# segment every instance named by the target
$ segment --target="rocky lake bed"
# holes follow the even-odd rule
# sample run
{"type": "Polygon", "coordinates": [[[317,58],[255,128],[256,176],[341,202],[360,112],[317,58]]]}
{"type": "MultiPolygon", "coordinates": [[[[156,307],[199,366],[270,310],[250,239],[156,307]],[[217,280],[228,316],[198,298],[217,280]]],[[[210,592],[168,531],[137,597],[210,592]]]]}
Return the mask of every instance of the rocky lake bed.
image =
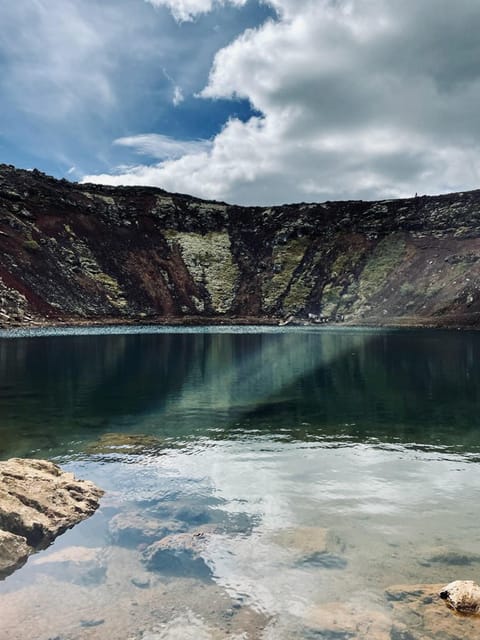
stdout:
{"type": "MultiPolygon", "coordinates": [[[[211,523],[192,529],[179,520],[165,521],[161,518],[126,509],[107,521],[107,543],[100,547],[60,544],[29,558],[29,584],[7,582],[0,598],[3,637],[15,640],[30,638],[72,640],[87,638],[125,638],[131,640],[224,640],[253,640],[281,638],[351,638],[355,640],[390,640],[398,638],[412,640],[452,640],[475,637],[480,631],[480,617],[455,614],[441,598],[443,583],[398,585],[388,586],[382,594],[371,592],[367,600],[350,594],[341,599],[341,582],[349,578],[342,575],[354,552],[332,531],[317,527],[283,528],[255,539],[254,544],[271,546],[279,572],[294,572],[307,562],[319,585],[332,580],[338,590],[339,600],[314,602],[321,594],[312,594],[311,603],[298,603],[295,611],[272,612],[259,607],[248,593],[235,594],[215,581],[215,557],[228,537],[227,547],[235,549],[235,540],[242,534],[211,523]]],[[[105,511],[110,509],[107,495],[105,511]]]]}

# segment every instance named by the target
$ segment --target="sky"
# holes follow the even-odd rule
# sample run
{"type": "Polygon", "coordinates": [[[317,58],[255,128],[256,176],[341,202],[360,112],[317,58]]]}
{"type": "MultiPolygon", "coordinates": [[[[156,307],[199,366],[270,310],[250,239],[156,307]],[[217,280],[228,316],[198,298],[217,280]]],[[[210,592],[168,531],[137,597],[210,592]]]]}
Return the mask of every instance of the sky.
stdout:
{"type": "Polygon", "coordinates": [[[267,205],[345,199],[382,199],[480,188],[480,2],[476,0],[232,0],[17,0],[0,3],[0,161],[80,182],[158,186],[168,190],[239,204],[267,205]]]}

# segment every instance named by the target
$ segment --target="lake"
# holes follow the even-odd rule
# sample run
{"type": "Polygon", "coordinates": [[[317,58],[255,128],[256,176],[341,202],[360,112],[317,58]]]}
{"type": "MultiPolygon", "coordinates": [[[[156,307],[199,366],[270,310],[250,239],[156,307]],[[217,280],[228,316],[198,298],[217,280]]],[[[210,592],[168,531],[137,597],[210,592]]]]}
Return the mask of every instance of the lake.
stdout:
{"type": "Polygon", "coordinates": [[[143,327],[0,333],[0,457],[47,457],[107,491],[95,515],[58,538],[50,548],[31,557],[24,567],[0,583],[0,638],[11,640],[74,640],[86,638],[142,640],[314,640],[418,640],[480,637],[479,622],[451,614],[437,596],[438,587],[456,579],[480,579],[480,332],[328,328],[260,328],[160,329],[143,327]]]}

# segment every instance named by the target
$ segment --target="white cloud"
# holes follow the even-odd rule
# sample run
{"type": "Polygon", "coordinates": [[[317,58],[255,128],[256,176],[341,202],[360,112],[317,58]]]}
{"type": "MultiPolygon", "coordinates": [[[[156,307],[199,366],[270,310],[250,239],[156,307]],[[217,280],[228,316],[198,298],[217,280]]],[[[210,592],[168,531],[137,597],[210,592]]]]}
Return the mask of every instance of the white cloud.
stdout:
{"type": "Polygon", "coordinates": [[[232,4],[238,6],[246,4],[247,0],[145,0],[151,4],[158,7],[163,6],[168,8],[172,13],[176,20],[181,22],[190,21],[199,15],[210,12],[216,5],[232,4]]]}
{"type": "Polygon", "coordinates": [[[158,134],[140,134],[133,136],[125,137],[117,139],[114,143],[118,145],[132,148],[138,153],[160,159],[171,158],[177,158],[186,155],[191,154],[195,155],[209,150],[212,142],[205,140],[183,141],[174,139],[164,135],[158,134]]]}
{"type": "Polygon", "coordinates": [[[37,0],[33,2],[3,3],[0,9],[0,19],[2,26],[0,45],[3,56],[8,62],[3,69],[0,80],[0,86],[3,96],[14,102],[17,108],[26,113],[47,120],[58,121],[82,109],[86,102],[97,108],[110,107],[115,104],[115,95],[109,78],[110,62],[105,58],[106,38],[101,23],[94,24],[80,9],[77,3],[71,0],[37,0]]]}
{"type": "Polygon", "coordinates": [[[177,84],[174,88],[174,92],[172,100],[172,102],[174,106],[178,106],[180,104],[184,101],[184,97],[182,89],[177,84]]]}
{"type": "Polygon", "coordinates": [[[17,0],[0,3],[0,135],[11,162],[24,166],[37,166],[48,172],[66,175],[71,165],[77,166],[75,177],[131,161],[121,146],[112,146],[112,140],[131,132],[152,131],[152,122],[175,122],[179,131],[184,121],[182,114],[172,114],[185,98],[200,90],[205,82],[214,52],[241,31],[234,20],[222,21],[222,14],[211,19],[210,23],[219,21],[227,33],[217,34],[210,31],[207,41],[203,24],[177,25],[167,11],[157,11],[143,0],[17,0]],[[179,37],[188,31],[188,37],[179,37]]]}
{"type": "MultiPolygon", "coordinates": [[[[480,180],[480,132],[477,106],[480,101],[480,72],[476,63],[480,54],[480,4],[471,0],[459,0],[453,5],[449,0],[405,0],[401,4],[383,0],[269,0],[277,8],[279,19],[247,31],[216,55],[207,85],[200,95],[205,99],[247,98],[262,115],[244,123],[231,118],[209,147],[186,152],[182,157],[132,169],[124,175],[88,177],[113,184],[153,184],[168,189],[241,203],[265,204],[314,199],[390,197],[476,188],[480,180]]],[[[194,13],[212,6],[211,1],[187,3],[165,0],[172,10],[194,13]]]]}

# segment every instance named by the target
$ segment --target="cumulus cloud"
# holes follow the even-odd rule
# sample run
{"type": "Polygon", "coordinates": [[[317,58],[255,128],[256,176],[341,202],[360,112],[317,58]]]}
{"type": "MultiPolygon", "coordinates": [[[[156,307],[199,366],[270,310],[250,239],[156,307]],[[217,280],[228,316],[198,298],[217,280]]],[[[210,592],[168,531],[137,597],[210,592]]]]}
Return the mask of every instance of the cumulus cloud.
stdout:
{"type": "Polygon", "coordinates": [[[200,14],[207,13],[211,11],[216,5],[231,4],[238,6],[246,4],[247,0],[145,0],[154,6],[161,7],[167,7],[172,13],[177,21],[181,22],[190,21],[200,14]]]}
{"type": "MultiPolygon", "coordinates": [[[[89,176],[89,179],[116,184],[151,184],[178,191],[241,203],[268,204],[297,200],[389,197],[475,188],[480,180],[480,132],[477,106],[480,101],[480,73],[477,63],[480,53],[480,4],[475,0],[405,0],[400,4],[384,0],[269,0],[277,11],[278,19],[249,30],[217,53],[207,83],[200,96],[209,100],[247,98],[260,114],[245,122],[230,118],[209,148],[196,149],[178,157],[110,176],[89,176]]],[[[173,11],[195,13],[193,7],[212,7],[211,1],[186,3],[164,0],[173,11]]]]}
{"type": "Polygon", "coordinates": [[[244,30],[246,24],[255,24],[256,15],[265,15],[265,9],[250,6],[238,11],[230,4],[196,22],[184,24],[175,22],[167,8],[157,9],[143,0],[17,0],[0,3],[0,142],[5,160],[23,166],[36,166],[59,177],[67,174],[71,165],[76,167],[75,177],[132,163],[132,152],[126,146],[112,145],[112,140],[129,134],[150,131],[170,133],[156,128],[159,122],[166,123],[180,137],[209,137],[217,129],[216,124],[206,128],[191,118],[193,95],[205,86],[214,53],[244,30]]]}

